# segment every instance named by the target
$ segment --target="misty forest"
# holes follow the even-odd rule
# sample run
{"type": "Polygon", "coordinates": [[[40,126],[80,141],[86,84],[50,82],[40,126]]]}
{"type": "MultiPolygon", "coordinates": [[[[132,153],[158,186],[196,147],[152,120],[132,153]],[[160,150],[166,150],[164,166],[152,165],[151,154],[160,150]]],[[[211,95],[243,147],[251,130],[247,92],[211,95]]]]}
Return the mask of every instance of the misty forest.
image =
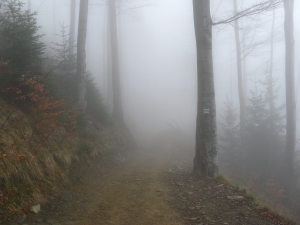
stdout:
{"type": "Polygon", "coordinates": [[[71,225],[122,224],[223,225],[300,224],[300,118],[298,118],[300,101],[300,16],[300,2],[296,0],[0,0],[0,224],[71,225]]]}

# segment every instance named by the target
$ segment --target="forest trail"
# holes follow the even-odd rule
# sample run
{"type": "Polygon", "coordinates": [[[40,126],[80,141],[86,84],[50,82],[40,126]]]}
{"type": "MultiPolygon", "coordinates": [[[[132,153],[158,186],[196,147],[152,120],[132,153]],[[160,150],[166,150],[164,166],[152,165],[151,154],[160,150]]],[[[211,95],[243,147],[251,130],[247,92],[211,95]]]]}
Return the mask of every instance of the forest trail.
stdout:
{"type": "Polygon", "coordinates": [[[122,225],[139,225],[143,224],[148,225],[154,225],[158,224],[165,225],[179,225],[183,224],[178,214],[167,204],[170,199],[168,188],[166,183],[162,182],[163,174],[165,173],[166,157],[156,156],[145,153],[138,153],[137,156],[122,156],[119,154],[115,157],[111,157],[107,156],[98,163],[93,163],[91,168],[82,176],[82,180],[60,196],[54,197],[53,201],[44,207],[43,210],[36,215],[29,216],[25,222],[28,224],[47,225],[45,224],[60,225],[70,225],[74,224],[83,225],[107,225],[111,224],[122,225]]]}
{"type": "Polygon", "coordinates": [[[113,157],[108,156],[92,163],[90,168],[81,176],[81,180],[60,195],[54,196],[50,203],[42,207],[42,211],[35,215],[28,216],[24,222],[18,224],[39,225],[107,225],[111,224],[120,225],[220,225],[226,224],[235,225],[250,224],[254,225],[291,224],[276,217],[271,214],[260,212],[251,199],[246,198],[239,200],[228,199],[228,196],[239,196],[244,194],[234,188],[215,179],[204,179],[192,177],[189,171],[190,167],[187,158],[170,152],[170,148],[148,152],[142,152],[124,156],[119,154],[113,157]]]}

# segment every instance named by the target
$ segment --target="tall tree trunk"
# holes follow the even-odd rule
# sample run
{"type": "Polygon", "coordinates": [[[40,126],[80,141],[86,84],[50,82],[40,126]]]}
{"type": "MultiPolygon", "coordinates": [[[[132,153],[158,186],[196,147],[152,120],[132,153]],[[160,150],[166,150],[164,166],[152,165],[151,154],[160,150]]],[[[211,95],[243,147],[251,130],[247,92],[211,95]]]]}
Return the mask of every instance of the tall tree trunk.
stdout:
{"type": "Polygon", "coordinates": [[[286,50],[285,61],[286,97],[286,161],[288,180],[289,188],[292,188],[293,181],[294,175],[294,156],[295,152],[296,130],[296,107],[295,98],[294,75],[294,24],[293,20],[294,8],[294,0],[284,0],[285,18],[284,26],[285,30],[285,46],[286,50]]]}
{"type": "Polygon", "coordinates": [[[106,54],[107,60],[107,69],[106,73],[107,81],[106,97],[107,95],[106,104],[110,113],[112,114],[113,112],[113,96],[112,77],[112,46],[111,48],[112,42],[111,28],[110,15],[110,6],[108,6],[107,17],[107,34],[106,38],[107,42],[107,50],[106,54]]]}
{"type": "MultiPolygon", "coordinates": [[[[273,9],[272,16],[271,36],[270,37],[270,58],[269,73],[267,89],[269,100],[268,98],[269,112],[271,122],[270,125],[270,129],[272,137],[275,137],[275,133],[276,133],[274,125],[275,117],[275,110],[274,87],[273,71],[274,51],[274,37],[275,17],[275,9],[273,9]]],[[[274,165],[273,164],[275,152],[272,152],[266,164],[267,165],[269,170],[273,171],[276,169],[270,166],[274,165]]],[[[270,146],[271,150],[276,149],[276,147],[273,142],[270,142],[270,146]]]]}
{"type": "MultiPolygon", "coordinates": [[[[246,168],[246,158],[245,143],[244,138],[245,140],[245,104],[244,97],[243,84],[242,63],[242,57],[240,40],[239,31],[239,27],[238,20],[235,20],[234,23],[235,40],[236,46],[236,53],[237,65],[238,85],[239,100],[240,110],[240,130],[241,146],[242,160],[243,160],[242,164],[244,165],[243,171],[245,174],[246,168]]],[[[233,0],[234,10],[234,12],[235,16],[238,12],[237,7],[237,0],[233,0]]]]}
{"type": "Polygon", "coordinates": [[[77,72],[76,70],[78,92],[77,94],[78,98],[78,102],[79,106],[83,108],[85,110],[87,106],[86,91],[86,52],[85,48],[86,44],[87,24],[88,16],[88,0],[80,0],[80,5],[79,18],[78,27],[77,48],[77,72]]]}
{"type": "Polygon", "coordinates": [[[69,54],[72,55],[74,54],[74,50],[75,34],[75,26],[76,10],[76,0],[70,0],[71,5],[70,10],[70,23],[69,40],[69,54]]]}
{"type": "Polygon", "coordinates": [[[56,30],[56,22],[57,18],[56,7],[56,0],[53,0],[53,41],[56,42],[57,31],[56,30]]]}
{"type": "Polygon", "coordinates": [[[119,60],[118,39],[117,29],[116,12],[116,7],[115,0],[110,0],[109,3],[110,24],[111,42],[111,48],[112,70],[112,78],[113,100],[113,117],[118,123],[123,124],[123,114],[122,103],[121,94],[120,75],[119,60]]]}
{"type": "Polygon", "coordinates": [[[102,68],[103,77],[102,82],[102,95],[104,99],[104,102],[107,103],[107,61],[108,63],[107,57],[107,49],[108,49],[107,45],[108,41],[107,42],[108,36],[108,14],[108,10],[105,10],[103,14],[103,37],[102,41],[103,45],[102,58],[103,67],[102,68]]]}
{"type": "Polygon", "coordinates": [[[217,141],[216,116],[214,82],[213,69],[212,46],[212,22],[210,12],[210,0],[193,0],[195,33],[197,49],[197,67],[198,89],[197,123],[196,128],[196,143],[193,172],[207,176],[213,176],[218,173],[217,152],[217,141]]]}
{"type": "Polygon", "coordinates": [[[28,6],[28,10],[32,11],[31,10],[31,0],[28,0],[27,2],[28,6]]]}
{"type": "MultiPolygon", "coordinates": [[[[274,36],[275,18],[275,9],[273,9],[272,22],[271,31],[270,50],[270,59],[269,78],[269,84],[270,84],[268,92],[269,92],[269,108],[272,122],[274,119],[275,106],[274,103],[274,96],[273,77],[273,69],[274,51],[274,36]]],[[[274,128],[271,128],[272,131],[274,131],[274,128]]]]}
{"type": "Polygon", "coordinates": [[[247,74],[247,57],[245,49],[246,49],[246,46],[245,37],[242,43],[243,50],[244,54],[243,52],[243,57],[242,61],[243,61],[242,67],[243,83],[244,102],[244,108],[247,108],[248,102],[248,97],[247,99],[248,91],[247,74]]]}

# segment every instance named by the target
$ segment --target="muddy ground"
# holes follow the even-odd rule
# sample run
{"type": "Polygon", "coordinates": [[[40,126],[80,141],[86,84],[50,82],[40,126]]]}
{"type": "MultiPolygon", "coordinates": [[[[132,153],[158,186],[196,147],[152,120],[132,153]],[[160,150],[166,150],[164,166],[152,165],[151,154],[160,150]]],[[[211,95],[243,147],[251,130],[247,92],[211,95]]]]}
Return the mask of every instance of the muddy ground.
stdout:
{"type": "Polygon", "coordinates": [[[190,158],[173,153],[169,150],[153,149],[149,151],[137,152],[126,155],[118,154],[114,156],[108,155],[93,162],[90,168],[78,175],[76,180],[72,186],[58,194],[52,196],[49,203],[41,206],[41,212],[24,216],[18,216],[12,221],[6,222],[2,220],[2,224],[53,225],[107,225],[111,224],[120,225],[219,225],[227,224],[234,225],[250,225],[293,224],[265,211],[242,192],[227,184],[221,179],[210,179],[192,176],[190,172],[191,168],[190,158]]]}

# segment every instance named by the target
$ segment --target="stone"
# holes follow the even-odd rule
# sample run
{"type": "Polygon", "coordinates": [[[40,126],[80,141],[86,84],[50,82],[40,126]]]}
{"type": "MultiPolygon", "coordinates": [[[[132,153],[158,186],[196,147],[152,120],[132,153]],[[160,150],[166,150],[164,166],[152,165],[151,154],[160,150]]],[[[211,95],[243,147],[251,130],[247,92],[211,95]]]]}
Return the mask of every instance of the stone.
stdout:
{"type": "Polygon", "coordinates": [[[41,207],[40,204],[38,204],[30,207],[30,211],[31,211],[37,214],[37,213],[41,211],[41,207]]]}

